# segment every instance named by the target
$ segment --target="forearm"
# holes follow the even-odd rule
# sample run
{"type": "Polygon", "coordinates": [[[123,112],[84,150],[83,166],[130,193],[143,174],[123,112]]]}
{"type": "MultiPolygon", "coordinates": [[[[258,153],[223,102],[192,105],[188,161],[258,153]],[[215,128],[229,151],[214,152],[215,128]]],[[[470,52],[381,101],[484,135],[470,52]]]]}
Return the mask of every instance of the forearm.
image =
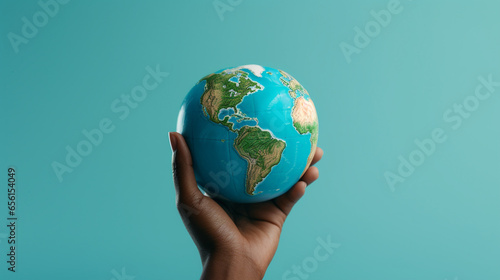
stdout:
{"type": "Polygon", "coordinates": [[[231,279],[240,280],[261,280],[263,277],[265,272],[255,266],[255,264],[247,258],[231,256],[227,254],[222,253],[220,254],[215,254],[208,256],[204,262],[203,272],[200,279],[205,280],[233,280],[231,279]]]}

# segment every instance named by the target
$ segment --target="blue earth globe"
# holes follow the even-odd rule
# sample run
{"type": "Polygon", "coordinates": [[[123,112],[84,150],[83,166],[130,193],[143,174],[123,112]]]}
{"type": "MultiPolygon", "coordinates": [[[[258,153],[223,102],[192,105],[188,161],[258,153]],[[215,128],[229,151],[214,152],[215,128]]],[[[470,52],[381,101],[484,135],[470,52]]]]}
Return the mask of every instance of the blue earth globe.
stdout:
{"type": "Polygon", "coordinates": [[[217,71],[203,78],[191,89],[184,100],[179,113],[176,130],[183,135],[190,149],[197,183],[199,187],[209,195],[240,203],[259,202],[272,199],[288,191],[300,178],[310,164],[316,149],[318,137],[318,119],[315,107],[308,93],[292,76],[281,70],[255,65],[246,65],[217,71]]]}

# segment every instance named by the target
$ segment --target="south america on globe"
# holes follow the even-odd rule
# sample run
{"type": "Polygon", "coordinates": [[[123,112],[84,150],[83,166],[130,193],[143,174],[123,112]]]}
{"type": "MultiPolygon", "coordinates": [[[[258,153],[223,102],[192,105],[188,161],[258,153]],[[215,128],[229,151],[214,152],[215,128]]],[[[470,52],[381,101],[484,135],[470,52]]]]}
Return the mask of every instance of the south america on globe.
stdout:
{"type": "Polygon", "coordinates": [[[246,65],[238,67],[227,68],[205,76],[191,89],[184,100],[179,113],[176,130],[183,135],[190,149],[197,185],[210,196],[241,203],[261,202],[272,199],[288,191],[300,178],[309,166],[315,153],[318,139],[318,118],[314,104],[305,88],[295,79],[284,71],[257,65],[246,65]]]}

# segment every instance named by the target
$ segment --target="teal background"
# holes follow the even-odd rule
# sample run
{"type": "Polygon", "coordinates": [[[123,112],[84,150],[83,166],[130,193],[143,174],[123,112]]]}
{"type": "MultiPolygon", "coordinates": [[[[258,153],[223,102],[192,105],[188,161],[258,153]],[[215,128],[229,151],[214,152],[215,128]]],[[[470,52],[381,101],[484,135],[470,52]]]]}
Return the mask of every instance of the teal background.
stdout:
{"type": "Polygon", "coordinates": [[[318,237],[342,244],[327,260],[319,263],[308,279],[500,279],[500,165],[499,88],[455,131],[443,119],[444,112],[474,93],[480,75],[500,82],[499,1],[401,1],[402,11],[348,64],[338,45],[344,41],[352,44],[356,26],[362,27],[373,18],[369,11],[385,9],[389,0],[369,1],[244,1],[219,17],[211,1],[70,1],[15,54],[7,36],[10,31],[21,35],[22,17],[31,18],[40,8],[36,1],[1,1],[0,79],[0,164],[5,184],[0,193],[0,225],[6,224],[7,211],[6,198],[7,167],[16,166],[18,196],[17,273],[6,271],[6,226],[0,226],[0,279],[126,279],[125,274],[140,279],[197,279],[202,271],[198,253],[177,213],[170,167],[171,155],[167,133],[175,129],[177,113],[185,94],[202,76],[222,68],[247,64],[258,64],[283,69],[299,80],[315,100],[320,122],[319,145],[326,153],[319,165],[320,179],[312,185],[287,220],[278,250],[265,279],[282,279],[285,272],[313,255],[318,237]],[[384,179],[384,171],[397,172],[399,154],[406,157],[415,148],[414,139],[429,138],[434,128],[442,128],[449,138],[393,192],[384,179]],[[80,131],[96,128],[103,118],[111,119],[116,128],[71,172],[60,183],[51,167],[53,161],[64,162],[67,144],[74,148],[84,137],[80,131]],[[141,83],[149,64],[171,74],[122,121],[109,104],[141,83]]]}

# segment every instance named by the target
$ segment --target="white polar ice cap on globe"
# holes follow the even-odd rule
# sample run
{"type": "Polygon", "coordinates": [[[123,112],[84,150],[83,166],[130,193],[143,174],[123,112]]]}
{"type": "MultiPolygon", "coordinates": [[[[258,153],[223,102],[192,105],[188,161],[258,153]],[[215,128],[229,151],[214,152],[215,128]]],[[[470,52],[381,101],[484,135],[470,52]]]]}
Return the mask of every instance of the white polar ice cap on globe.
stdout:
{"type": "Polygon", "coordinates": [[[262,67],[263,66],[252,64],[248,65],[245,65],[230,69],[225,70],[225,72],[230,73],[243,69],[247,69],[251,71],[254,75],[258,77],[262,77],[262,73],[266,70],[262,67]]]}

